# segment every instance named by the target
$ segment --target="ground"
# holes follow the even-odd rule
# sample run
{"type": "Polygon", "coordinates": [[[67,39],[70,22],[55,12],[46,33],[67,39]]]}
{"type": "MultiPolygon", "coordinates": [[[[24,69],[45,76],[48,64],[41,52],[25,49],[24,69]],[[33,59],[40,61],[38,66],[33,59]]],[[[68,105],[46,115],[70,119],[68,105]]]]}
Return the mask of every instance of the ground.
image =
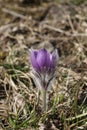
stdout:
{"type": "Polygon", "coordinates": [[[87,1],[77,0],[78,1],[73,0],[69,1],[70,0],[64,1],[38,1],[33,1],[32,3],[27,0],[18,0],[20,1],[12,0],[14,1],[6,0],[7,1],[0,0],[0,130],[61,130],[87,130],[87,1]],[[37,100],[38,86],[36,86],[31,77],[31,69],[29,49],[31,48],[39,49],[41,48],[45,48],[52,52],[55,48],[58,50],[59,56],[58,64],[57,69],[57,76],[53,85],[49,93],[49,97],[48,102],[49,102],[48,111],[44,113],[41,108],[41,101],[37,105],[37,100]]]}

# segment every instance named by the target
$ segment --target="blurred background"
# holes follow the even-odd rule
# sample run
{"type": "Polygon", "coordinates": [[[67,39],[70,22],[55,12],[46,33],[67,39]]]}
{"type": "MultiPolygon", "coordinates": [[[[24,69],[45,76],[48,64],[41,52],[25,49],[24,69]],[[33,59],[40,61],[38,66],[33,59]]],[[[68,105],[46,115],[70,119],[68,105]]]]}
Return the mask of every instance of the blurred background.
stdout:
{"type": "Polygon", "coordinates": [[[0,0],[0,130],[43,130],[69,130],[83,130],[87,129],[87,0],[0,0]],[[52,85],[52,88],[49,93],[49,113],[43,114],[41,108],[41,100],[39,106],[37,103],[37,85],[36,87],[30,75],[31,67],[30,69],[29,50],[31,48],[39,49],[41,48],[45,48],[51,52],[56,48],[59,54],[59,59],[57,69],[57,76],[54,85],[52,85]]]}

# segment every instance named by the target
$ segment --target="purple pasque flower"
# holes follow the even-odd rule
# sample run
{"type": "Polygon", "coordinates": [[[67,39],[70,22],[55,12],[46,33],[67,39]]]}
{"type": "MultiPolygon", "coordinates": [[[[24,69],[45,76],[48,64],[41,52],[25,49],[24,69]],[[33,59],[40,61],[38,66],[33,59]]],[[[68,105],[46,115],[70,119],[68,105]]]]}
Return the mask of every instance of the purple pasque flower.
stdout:
{"type": "Polygon", "coordinates": [[[43,88],[47,90],[50,84],[50,83],[54,78],[56,73],[56,69],[57,63],[59,57],[58,54],[57,49],[54,50],[53,53],[49,53],[46,49],[41,49],[39,50],[30,50],[30,59],[33,69],[33,79],[34,79],[36,84],[41,88],[43,88]]]}

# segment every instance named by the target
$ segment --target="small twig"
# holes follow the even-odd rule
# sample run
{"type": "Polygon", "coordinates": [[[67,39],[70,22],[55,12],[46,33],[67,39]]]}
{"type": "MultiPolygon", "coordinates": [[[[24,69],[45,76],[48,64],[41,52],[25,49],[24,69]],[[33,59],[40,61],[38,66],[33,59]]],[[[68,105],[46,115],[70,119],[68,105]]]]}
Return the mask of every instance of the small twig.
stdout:
{"type": "Polygon", "coordinates": [[[49,25],[45,25],[45,27],[46,27],[57,32],[62,33],[66,33],[64,31],[58,28],[53,27],[49,25]]]}
{"type": "Polygon", "coordinates": [[[67,16],[69,23],[71,27],[73,33],[75,33],[76,32],[74,28],[73,24],[70,18],[70,16],[67,16]]]}
{"type": "Polygon", "coordinates": [[[52,30],[66,35],[67,36],[75,37],[79,36],[83,36],[81,37],[86,36],[87,36],[87,33],[75,33],[75,31],[71,34],[68,33],[61,29],[53,27],[49,25],[45,25],[46,28],[47,26],[47,28],[52,30]]]}
{"type": "Polygon", "coordinates": [[[7,29],[14,26],[15,25],[17,24],[12,24],[14,23],[10,24],[12,23],[5,25],[4,25],[0,27],[0,33],[1,33],[7,29]]]}
{"type": "Polygon", "coordinates": [[[83,114],[78,115],[74,117],[67,118],[66,121],[73,121],[77,119],[79,120],[85,117],[87,117],[87,113],[83,113],[83,114]]]}
{"type": "Polygon", "coordinates": [[[86,36],[87,36],[87,33],[73,33],[71,36],[75,37],[79,36],[83,36],[81,37],[86,36]]]}
{"type": "MultiPolygon", "coordinates": [[[[69,126],[70,128],[71,129],[77,126],[78,128],[80,128],[76,125],[83,122],[87,120],[87,119],[83,119],[74,123],[69,126]]],[[[83,125],[82,124],[82,126],[83,126],[83,125]]]]}
{"type": "Polygon", "coordinates": [[[17,17],[24,19],[25,19],[27,18],[23,15],[11,10],[4,8],[3,7],[2,11],[9,14],[14,16],[17,17]]]}

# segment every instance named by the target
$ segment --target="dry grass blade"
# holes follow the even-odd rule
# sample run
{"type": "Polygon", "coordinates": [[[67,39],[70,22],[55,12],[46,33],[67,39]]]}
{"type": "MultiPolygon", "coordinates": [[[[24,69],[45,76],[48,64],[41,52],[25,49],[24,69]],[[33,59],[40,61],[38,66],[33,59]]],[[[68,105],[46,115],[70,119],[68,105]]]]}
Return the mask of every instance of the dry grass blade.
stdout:
{"type": "Polygon", "coordinates": [[[26,19],[27,18],[23,15],[11,10],[4,8],[3,7],[2,11],[9,14],[13,16],[18,17],[22,19],[26,19]]]}
{"type": "MultiPolygon", "coordinates": [[[[87,129],[87,6],[86,1],[81,3],[77,6],[68,1],[58,2],[51,1],[47,3],[43,2],[41,5],[29,4],[30,1],[24,0],[20,1],[14,0],[13,1],[7,0],[6,1],[0,0],[0,8],[1,6],[0,15],[0,130],[33,130],[44,129],[48,130],[55,129],[63,130],[72,129],[87,129]],[[38,103],[38,99],[37,95],[38,91],[38,86],[35,85],[32,79],[30,71],[31,71],[30,65],[29,52],[30,48],[38,49],[45,48],[51,52],[56,48],[59,52],[60,57],[58,62],[58,66],[56,71],[58,75],[57,76],[51,90],[49,90],[49,99],[48,109],[47,113],[43,113],[41,108],[42,102],[40,98],[38,103]]],[[[33,0],[35,4],[35,0],[33,0]]],[[[75,1],[78,2],[79,0],[75,1]]]]}

